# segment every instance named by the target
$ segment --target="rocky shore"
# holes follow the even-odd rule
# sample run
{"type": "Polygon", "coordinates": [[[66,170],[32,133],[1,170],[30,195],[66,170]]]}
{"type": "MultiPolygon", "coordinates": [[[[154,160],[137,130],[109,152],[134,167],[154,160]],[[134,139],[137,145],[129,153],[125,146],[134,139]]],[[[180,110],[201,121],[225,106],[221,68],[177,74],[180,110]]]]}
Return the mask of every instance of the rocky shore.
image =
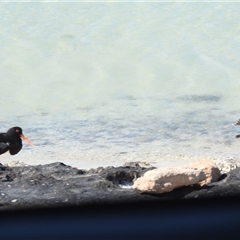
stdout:
{"type": "Polygon", "coordinates": [[[189,186],[182,186],[168,192],[157,194],[147,194],[132,187],[135,181],[146,174],[155,169],[155,167],[149,166],[141,166],[141,164],[133,162],[127,163],[120,167],[101,167],[94,169],[86,170],[74,168],[63,163],[58,162],[45,165],[28,166],[20,165],[12,166],[0,165],[0,182],[1,186],[0,195],[0,210],[45,207],[68,206],[80,206],[85,204],[137,202],[146,201],[161,201],[173,199],[188,199],[233,196],[240,196],[240,167],[230,162],[215,162],[219,172],[219,177],[212,182],[207,184],[189,184],[189,186]]]}

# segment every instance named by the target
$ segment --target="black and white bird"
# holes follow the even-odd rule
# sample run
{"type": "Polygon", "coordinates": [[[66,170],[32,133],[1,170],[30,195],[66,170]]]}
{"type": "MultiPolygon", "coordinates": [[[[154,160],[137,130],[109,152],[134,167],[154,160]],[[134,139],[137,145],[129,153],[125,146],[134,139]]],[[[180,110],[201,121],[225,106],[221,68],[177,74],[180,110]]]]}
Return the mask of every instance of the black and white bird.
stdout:
{"type": "Polygon", "coordinates": [[[27,143],[32,146],[34,146],[32,142],[25,136],[24,135],[21,128],[19,127],[12,127],[5,133],[0,133],[0,155],[4,154],[8,152],[12,155],[14,155],[18,153],[22,148],[22,140],[23,140],[27,143]]]}

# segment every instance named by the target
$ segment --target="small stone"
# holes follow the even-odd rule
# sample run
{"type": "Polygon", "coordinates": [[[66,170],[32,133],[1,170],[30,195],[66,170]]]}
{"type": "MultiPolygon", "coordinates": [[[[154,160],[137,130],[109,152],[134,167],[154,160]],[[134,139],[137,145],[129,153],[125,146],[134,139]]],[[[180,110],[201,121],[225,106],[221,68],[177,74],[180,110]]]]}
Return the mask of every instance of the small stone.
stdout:
{"type": "Polygon", "coordinates": [[[26,166],[28,165],[24,163],[19,161],[12,161],[8,163],[7,166],[10,167],[21,167],[26,166]]]}

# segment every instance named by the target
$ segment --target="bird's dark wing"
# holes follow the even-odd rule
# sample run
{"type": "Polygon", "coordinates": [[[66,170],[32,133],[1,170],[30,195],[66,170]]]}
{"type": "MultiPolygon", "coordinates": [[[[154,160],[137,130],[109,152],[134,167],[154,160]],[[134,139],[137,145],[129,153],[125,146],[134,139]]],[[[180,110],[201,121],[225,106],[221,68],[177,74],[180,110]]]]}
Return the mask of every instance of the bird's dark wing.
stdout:
{"type": "Polygon", "coordinates": [[[0,142],[8,143],[6,142],[8,142],[7,138],[6,133],[0,133],[0,142]]]}
{"type": "Polygon", "coordinates": [[[3,154],[9,150],[9,145],[6,143],[0,142],[0,155],[3,154]]]}

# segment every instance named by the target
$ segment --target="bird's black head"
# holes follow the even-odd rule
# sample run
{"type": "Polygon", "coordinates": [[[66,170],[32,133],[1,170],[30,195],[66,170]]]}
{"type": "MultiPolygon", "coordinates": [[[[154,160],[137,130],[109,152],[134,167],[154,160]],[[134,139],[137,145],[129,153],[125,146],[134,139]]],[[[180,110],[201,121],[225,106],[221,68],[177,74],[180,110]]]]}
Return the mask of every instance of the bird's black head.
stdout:
{"type": "Polygon", "coordinates": [[[14,127],[10,128],[7,132],[7,135],[10,136],[14,137],[14,138],[18,137],[21,138],[21,136],[23,133],[22,134],[22,129],[19,127],[14,127]]]}
{"type": "Polygon", "coordinates": [[[33,146],[33,143],[25,136],[24,135],[22,129],[23,128],[17,127],[13,127],[9,129],[6,134],[8,139],[10,143],[13,142],[17,142],[21,141],[21,139],[23,140],[30,145],[33,146]]]}

